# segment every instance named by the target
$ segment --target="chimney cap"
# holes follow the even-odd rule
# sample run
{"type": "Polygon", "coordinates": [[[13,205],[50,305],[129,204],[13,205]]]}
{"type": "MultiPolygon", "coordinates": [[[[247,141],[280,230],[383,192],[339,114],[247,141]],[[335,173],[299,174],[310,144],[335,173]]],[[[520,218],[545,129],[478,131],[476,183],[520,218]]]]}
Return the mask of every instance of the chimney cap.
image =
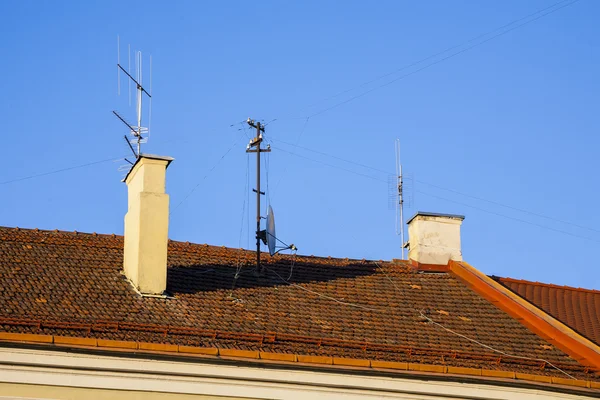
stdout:
{"type": "Polygon", "coordinates": [[[165,166],[166,169],[169,165],[174,159],[173,157],[156,155],[150,154],[140,153],[139,156],[129,170],[126,175],[122,180],[122,182],[126,182],[127,179],[129,175],[133,170],[138,163],[143,159],[149,159],[162,160],[167,162],[166,167],[165,166]]]}
{"type": "Polygon", "coordinates": [[[464,215],[452,214],[436,213],[430,212],[417,211],[407,222],[407,224],[410,224],[413,220],[414,219],[419,216],[434,217],[440,217],[454,219],[464,220],[465,216],[464,215]]]}

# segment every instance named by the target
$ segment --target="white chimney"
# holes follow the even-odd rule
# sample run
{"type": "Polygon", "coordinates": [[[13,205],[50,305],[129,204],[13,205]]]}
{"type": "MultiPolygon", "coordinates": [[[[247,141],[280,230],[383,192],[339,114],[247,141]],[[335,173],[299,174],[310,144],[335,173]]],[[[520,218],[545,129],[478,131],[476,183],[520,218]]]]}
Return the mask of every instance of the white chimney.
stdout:
{"type": "Polygon", "coordinates": [[[448,264],[449,260],[462,261],[462,255],[460,237],[460,227],[465,216],[422,212],[418,212],[408,221],[409,247],[408,258],[422,264],[429,264],[444,265],[448,264]]]}
{"type": "Polygon", "coordinates": [[[166,179],[166,168],[174,158],[145,154],[141,154],[136,161],[123,181],[128,185],[128,210],[125,216],[124,243],[124,271],[126,276],[142,294],[161,294],[166,290],[167,276],[167,259],[169,208],[169,195],[165,193],[166,179]]]}

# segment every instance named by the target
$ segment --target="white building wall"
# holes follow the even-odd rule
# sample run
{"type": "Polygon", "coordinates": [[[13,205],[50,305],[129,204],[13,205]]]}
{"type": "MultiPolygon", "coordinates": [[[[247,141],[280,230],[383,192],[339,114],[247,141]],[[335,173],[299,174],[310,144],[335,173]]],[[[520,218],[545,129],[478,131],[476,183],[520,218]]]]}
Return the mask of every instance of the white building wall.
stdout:
{"type": "Polygon", "coordinates": [[[209,363],[199,358],[188,361],[171,361],[92,355],[40,350],[0,348],[0,398],[71,399],[75,398],[102,399],[108,394],[117,393],[122,395],[108,398],[147,399],[152,400],[226,397],[231,398],[279,399],[391,399],[511,399],[528,400],[589,398],[584,394],[563,394],[540,389],[509,387],[484,383],[464,383],[403,377],[387,377],[349,374],[342,371],[318,371],[282,369],[273,364],[259,364],[255,367],[216,363],[209,363]]]}

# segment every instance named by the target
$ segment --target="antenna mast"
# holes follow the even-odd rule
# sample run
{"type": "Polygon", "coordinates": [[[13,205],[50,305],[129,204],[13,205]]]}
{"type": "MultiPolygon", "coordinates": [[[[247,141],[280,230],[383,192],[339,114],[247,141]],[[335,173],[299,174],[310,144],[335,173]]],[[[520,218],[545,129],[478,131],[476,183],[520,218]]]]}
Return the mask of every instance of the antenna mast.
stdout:
{"type": "Polygon", "coordinates": [[[264,127],[261,123],[248,118],[247,123],[251,127],[256,128],[256,137],[250,140],[249,144],[247,146],[246,152],[249,153],[255,152],[257,154],[256,181],[256,188],[252,190],[256,193],[256,222],[257,226],[256,231],[256,260],[257,270],[261,275],[264,271],[261,265],[260,257],[261,253],[260,244],[262,240],[266,239],[266,231],[261,231],[260,227],[261,221],[260,208],[261,196],[266,194],[260,190],[261,184],[260,163],[260,154],[266,152],[271,152],[270,145],[267,145],[267,148],[261,148],[261,144],[263,140],[262,134],[266,131],[264,127]]]}
{"type": "Polygon", "coordinates": [[[400,140],[396,139],[395,143],[396,165],[397,186],[398,196],[398,200],[396,204],[396,234],[401,236],[402,259],[404,259],[405,250],[406,246],[404,235],[405,228],[404,228],[403,205],[404,207],[403,188],[403,184],[402,165],[400,159],[400,140]]]}
{"type": "MultiPolygon", "coordinates": [[[[134,138],[128,142],[136,145],[137,152],[130,146],[135,157],[138,158],[141,153],[141,144],[147,142],[148,138],[142,135],[149,134],[150,121],[148,121],[148,128],[142,126],[142,104],[144,94],[148,97],[150,102],[149,106],[151,110],[152,95],[142,85],[142,52],[138,50],[135,54],[136,79],[120,64],[120,45],[118,37],[118,58],[117,63],[118,71],[118,93],[120,96],[120,73],[122,72],[129,78],[128,85],[132,82],[136,85],[137,94],[136,99],[137,126],[133,126],[129,123],[120,114],[115,111],[112,112],[117,118],[127,126],[134,138]]],[[[152,70],[152,60],[150,57],[150,74],[152,70]]],[[[128,47],[128,60],[130,60],[130,52],[128,47]]],[[[150,76],[150,86],[153,78],[150,76]]]]}

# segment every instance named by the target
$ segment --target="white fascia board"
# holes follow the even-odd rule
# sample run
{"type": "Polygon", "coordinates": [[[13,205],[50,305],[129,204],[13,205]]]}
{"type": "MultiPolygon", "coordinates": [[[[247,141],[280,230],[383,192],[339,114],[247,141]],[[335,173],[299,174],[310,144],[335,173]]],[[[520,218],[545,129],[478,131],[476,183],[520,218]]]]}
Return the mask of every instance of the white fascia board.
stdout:
{"type": "Polygon", "coordinates": [[[404,399],[514,399],[531,400],[554,399],[580,399],[588,396],[559,393],[537,389],[478,383],[467,383],[409,378],[348,374],[332,371],[282,369],[272,365],[262,364],[254,366],[203,362],[201,358],[188,361],[167,361],[159,359],[124,357],[17,348],[0,348],[0,382],[93,388],[223,396],[280,399],[309,398],[313,400],[342,398],[347,399],[391,398],[404,399]]]}

